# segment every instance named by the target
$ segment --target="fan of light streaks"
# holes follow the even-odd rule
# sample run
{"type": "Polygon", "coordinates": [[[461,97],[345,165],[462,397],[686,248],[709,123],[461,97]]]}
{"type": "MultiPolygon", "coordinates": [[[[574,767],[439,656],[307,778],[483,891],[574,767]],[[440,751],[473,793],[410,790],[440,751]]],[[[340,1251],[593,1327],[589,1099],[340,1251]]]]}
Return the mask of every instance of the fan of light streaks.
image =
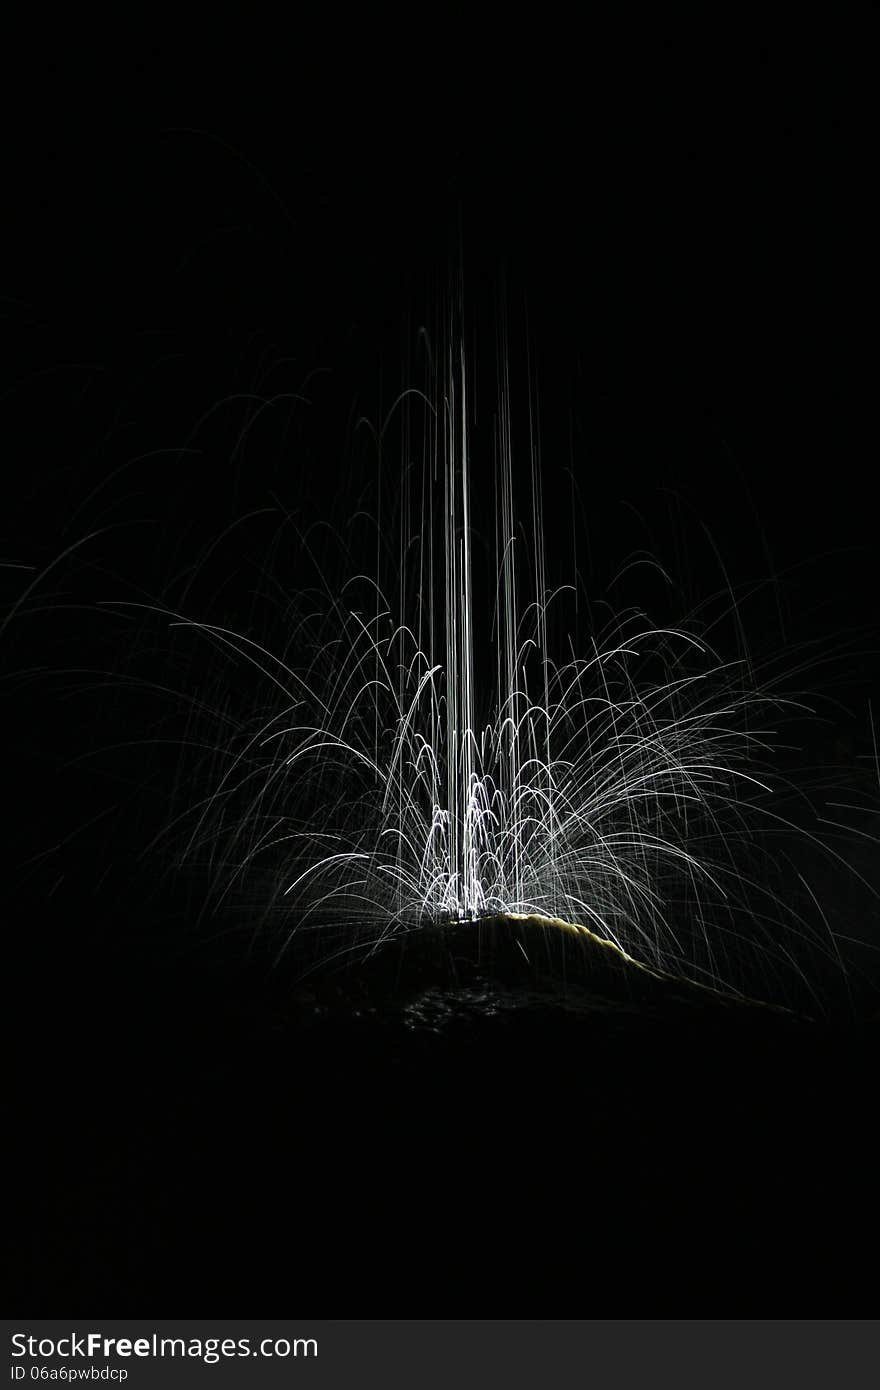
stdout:
{"type": "Polygon", "coordinates": [[[772,751],[771,723],[783,703],[754,685],[748,662],[722,663],[694,628],[656,628],[639,612],[621,613],[578,654],[570,637],[563,660],[551,654],[548,617],[564,595],[546,586],[540,462],[529,408],[530,514],[526,527],[516,515],[510,374],[505,333],[499,334],[495,411],[494,515],[488,528],[473,517],[467,360],[460,302],[450,314],[419,391],[425,425],[401,472],[397,570],[387,602],[377,576],[352,576],[296,633],[297,660],[280,660],[248,638],[215,626],[192,624],[249,665],[278,700],[227,745],[225,770],[197,813],[187,848],[192,855],[208,852],[223,893],[258,880],[266,865],[277,884],[266,895],[280,915],[278,954],[300,933],[322,931],[335,952],[381,941],[430,921],[475,921],[484,915],[513,914],[582,923],[638,960],[707,980],[730,983],[732,960],[751,951],[779,961],[789,953],[779,921],[798,931],[790,911],[748,865],[761,817],[774,821],[773,785],[761,767],[772,751]],[[494,615],[475,612],[473,537],[489,530],[495,576],[494,615]]]}

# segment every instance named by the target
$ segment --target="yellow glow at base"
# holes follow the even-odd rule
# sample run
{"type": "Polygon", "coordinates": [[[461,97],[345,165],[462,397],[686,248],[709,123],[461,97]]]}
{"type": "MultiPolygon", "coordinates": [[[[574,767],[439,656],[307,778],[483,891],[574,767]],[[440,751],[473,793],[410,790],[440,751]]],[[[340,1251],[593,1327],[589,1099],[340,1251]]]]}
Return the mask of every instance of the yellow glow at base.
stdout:
{"type": "Polygon", "coordinates": [[[600,936],[584,925],[567,921],[561,918],[532,913],[502,912],[477,919],[481,923],[522,922],[544,928],[553,928],[587,940],[593,945],[615,956],[619,963],[635,969],[662,983],[674,984],[707,993],[717,999],[742,1005],[766,1008],[779,1013],[789,1014],[793,1011],[784,1007],[666,972],[656,967],[650,967],[634,958],[615,942],[600,936]]]}

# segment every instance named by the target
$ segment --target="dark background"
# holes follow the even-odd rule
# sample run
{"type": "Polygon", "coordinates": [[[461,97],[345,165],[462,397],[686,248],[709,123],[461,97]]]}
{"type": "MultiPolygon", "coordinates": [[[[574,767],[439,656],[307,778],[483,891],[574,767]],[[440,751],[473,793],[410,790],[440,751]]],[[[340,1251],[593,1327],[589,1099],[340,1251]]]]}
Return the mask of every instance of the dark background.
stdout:
{"type": "MultiPolygon", "coordinates": [[[[17,1305],[28,1312],[271,1311],[273,1307],[479,1312],[500,1293],[512,1314],[527,1309],[752,1312],[866,1307],[857,1247],[877,1234],[867,1135],[876,995],[860,983],[858,1017],[796,1044],[707,1042],[675,1023],[659,1043],[646,1022],[575,1035],[553,1017],[499,1034],[484,1026],[448,1048],[401,1033],[363,1039],[350,1021],[310,1033],[289,1013],[288,982],[201,908],[203,884],[175,872],[167,849],[145,854],[179,791],[187,706],[166,693],[222,686],[221,668],[132,603],[166,603],[273,638],[282,612],[267,573],[295,587],[309,569],[283,515],[307,525],[376,502],[360,415],[378,423],[408,380],[416,336],[462,254],[477,382],[490,377],[496,304],[505,295],[520,356],[528,342],[537,373],[550,567],[569,563],[571,468],[587,528],[579,559],[590,595],[675,616],[731,584],[758,661],[788,654],[821,717],[796,731],[789,763],[844,780],[859,829],[872,830],[875,785],[869,700],[876,682],[874,337],[877,307],[871,173],[876,137],[863,63],[874,34],[664,36],[581,67],[564,33],[549,32],[539,54],[433,80],[414,63],[366,94],[338,74],[266,115],[121,118],[114,103],[88,117],[54,79],[10,129],[4,171],[3,582],[14,612],[3,634],[6,809],[4,891],[17,1062],[17,1305]],[[670,568],[672,591],[646,569],[615,576],[641,550],[670,568]]],[[[715,633],[723,653],[736,656],[739,629],[723,620],[715,633]]],[[[834,923],[864,908],[834,900],[834,923]]],[[[330,564],[335,548],[321,531],[315,546],[330,564]]],[[[870,877],[874,845],[858,861],[870,877]]]]}

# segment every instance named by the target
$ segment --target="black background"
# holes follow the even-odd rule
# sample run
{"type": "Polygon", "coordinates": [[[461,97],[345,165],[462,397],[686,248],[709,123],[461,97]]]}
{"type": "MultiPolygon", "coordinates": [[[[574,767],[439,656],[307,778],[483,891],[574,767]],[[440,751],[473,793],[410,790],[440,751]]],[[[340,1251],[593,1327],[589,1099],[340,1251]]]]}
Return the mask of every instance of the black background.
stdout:
{"type": "Polygon", "coordinates": [[[855,1228],[875,1219],[861,1135],[872,1052],[837,1033],[778,1054],[759,1096],[750,1095],[766,1041],[755,1042],[745,1084],[729,1049],[694,1062],[703,1041],[677,1035],[659,1055],[648,1037],[592,1037],[589,1063],[556,1063],[573,1045],[559,1022],[537,1037],[474,1035],[461,1055],[373,1041],[352,1072],[345,1026],[317,1046],[285,1022],[284,983],[199,914],[199,887],[142,851],[166,820],[186,714],[135,682],[149,670],[189,689],[218,671],[156,624],[107,603],[187,600],[202,613],[269,635],[258,600],[271,551],[282,582],[299,583],[302,561],[293,543],[271,549],[282,514],[342,520],[367,487],[359,415],[379,422],[406,381],[416,336],[462,247],[476,361],[488,351],[500,289],[537,365],[551,563],[566,563],[573,469],[590,542],[580,557],[591,593],[672,613],[723,587],[758,591],[742,611],[758,654],[816,652],[822,716],[796,751],[810,765],[842,762],[866,798],[874,756],[868,703],[876,681],[874,335],[877,308],[871,174],[876,133],[864,63],[874,32],[658,36],[607,54],[548,24],[537,48],[422,66],[418,44],[390,75],[365,63],[357,80],[303,46],[283,84],[253,68],[250,115],[165,113],[148,63],[138,118],[122,117],[117,96],[86,114],[82,73],[72,102],[57,66],[10,127],[5,158],[2,560],[10,604],[54,561],[5,628],[6,911],[22,1105],[15,1111],[22,1307],[43,1313],[100,1305],[115,1313],[288,1307],[292,1294],[313,1309],[482,1312],[485,1300],[550,1308],[746,1311],[827,1306],[835,1287],[863,1306],[855,1228]],[[676,577],[672,596],[648,574],[612,582],[635,550],[658,556],[676,577]],[[265,506],[274,516],[244,523],[203,560],[224,528],[265,506]],[[305,88],[300,74],[316,61],[323,76],[305,88]],[[255,397],[276,402],[255,420],[255,397]]]}

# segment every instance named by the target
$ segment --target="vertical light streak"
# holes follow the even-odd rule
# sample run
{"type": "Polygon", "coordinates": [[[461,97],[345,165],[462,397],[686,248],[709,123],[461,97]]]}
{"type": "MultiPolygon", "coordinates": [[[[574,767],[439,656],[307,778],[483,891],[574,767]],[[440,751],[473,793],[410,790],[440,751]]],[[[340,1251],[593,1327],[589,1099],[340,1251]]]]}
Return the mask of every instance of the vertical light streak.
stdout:
{"type": "MultiPolygon", "coordinates": [[[[580,922],[645,962],[723,978],[726,940],[737,941],[754,902],[755,884],[737,865],[736,848],[750,846],[762,799],[772,794],[753,762],[771,738],[751,725],[755,712],[781,708],[752,683],[745,663],[722,664],[692,631],[653,628],[639,613],[624,614],[591,638],[588,653],[553,659],[549,613],[561,594],[548,586],[538,388],[530,357],[518,433],[505,309],[496,328],[493,581],[486,596],[475,590],[471,428],[463,299],[460,286],[433,353],[427,343],[419,434],[404,403],[397,522],[387,504],[376,513],[397,539],[392,602],[384,599],[381,533],[377,541],[375,581],[361,606],[334,598],[326,627],[314,626],[311,660],[294,669],[238,634],[200,624],[202,631],[283,690],[289,704],[237,744],[215,795],[200,809],[190,843],[211,853],[225,834],[235,882],[283,844],[285,861],[280,899],[290,922],[281,942],[311,928],[383,938],[430,920],[466,920],[507,912],[580,922]],[[529,460],[527,525],[517,518],[515,468],[518,448],[529,460]],[[676,903],[681,903],[704,935],[679,941],[676,903]],[[481,613],[494,588],[494,623],[481,613]]],[[[777,947],[769,926],[759,945],[770,955],[777,947]]]]}

